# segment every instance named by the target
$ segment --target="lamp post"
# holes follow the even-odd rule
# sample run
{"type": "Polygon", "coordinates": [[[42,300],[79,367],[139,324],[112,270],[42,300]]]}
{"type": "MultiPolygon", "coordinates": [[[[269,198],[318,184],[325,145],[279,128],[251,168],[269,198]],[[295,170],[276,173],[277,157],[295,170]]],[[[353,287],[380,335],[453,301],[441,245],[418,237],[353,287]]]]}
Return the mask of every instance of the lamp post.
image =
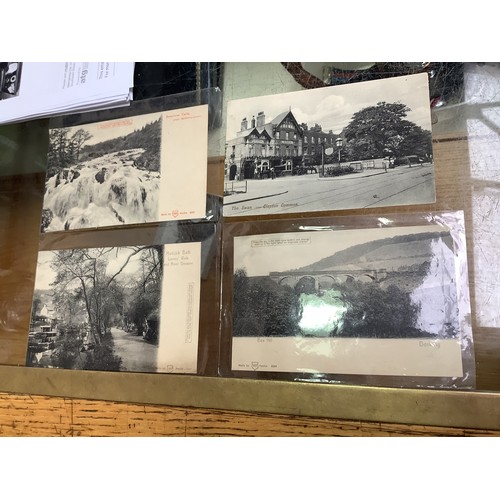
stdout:
{"type": "Polygon", "coordinates": [[[336,140],[336,145],[338,149],[338,160],[339,168],[341,165],[341,151],[343,143],[343,141],[341,137],[338,137],[336,140]]]}
{"type": "Polygon", "coordinates": [[[324,177],[324,158],[325,150],[324,143],[321,143],[321,167],[322,165],[321,173],[322,171],[321,176],[324,177]]]}

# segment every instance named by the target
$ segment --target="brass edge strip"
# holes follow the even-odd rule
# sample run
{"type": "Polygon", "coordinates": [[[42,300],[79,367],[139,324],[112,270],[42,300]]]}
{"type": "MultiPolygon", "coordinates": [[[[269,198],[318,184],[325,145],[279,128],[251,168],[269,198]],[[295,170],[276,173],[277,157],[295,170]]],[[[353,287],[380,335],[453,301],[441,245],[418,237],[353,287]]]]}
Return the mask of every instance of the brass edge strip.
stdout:
{"type": "Polygon", "coordinates": [[[355,420],[479,429],[500,430],[500,394],[475,391],[408,389],[319,384],[302,382],[264,381],[181,375],[77,371],[6,366],[0,366],[0,391],[63,397],[216,409],[355,420]]]}

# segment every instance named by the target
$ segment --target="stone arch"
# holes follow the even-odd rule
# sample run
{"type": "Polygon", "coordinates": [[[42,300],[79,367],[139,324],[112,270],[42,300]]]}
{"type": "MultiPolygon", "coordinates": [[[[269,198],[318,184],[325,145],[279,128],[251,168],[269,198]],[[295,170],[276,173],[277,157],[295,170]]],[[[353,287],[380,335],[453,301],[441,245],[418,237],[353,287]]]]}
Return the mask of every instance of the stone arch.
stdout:
{"type": "Polygon", "coordinates": [[[325,290],[333,288],[336,282],[337,283],[338,282],[337,278],[331,275],[328,275],[324,274],[326,275],[321,275],[317,277],[317,285],[319,289],[321,289],[325,290]]]}
{"type": "Polygon", "coordinates": [[[358,280],[363,283],[371,283],[375,281],[375,277],[372,275],[368,273],[364,273],[364,274],[359,275],[358,280]]]}
{"type": "Polygon", "coordinates": [[[282,286],[289,286],[293,288],[295,284],[296,280],[291,276],[285,276],[280,279],[279,278],[278,284],[282,286]]]}
{"type": "Polygon", "coordinates": [[[304,293],[311,294],[316,292],[317,288],[316,279],[312,276],[307,275],[300,278],[295,286],[295,291],[298,293],[304,293]]]}

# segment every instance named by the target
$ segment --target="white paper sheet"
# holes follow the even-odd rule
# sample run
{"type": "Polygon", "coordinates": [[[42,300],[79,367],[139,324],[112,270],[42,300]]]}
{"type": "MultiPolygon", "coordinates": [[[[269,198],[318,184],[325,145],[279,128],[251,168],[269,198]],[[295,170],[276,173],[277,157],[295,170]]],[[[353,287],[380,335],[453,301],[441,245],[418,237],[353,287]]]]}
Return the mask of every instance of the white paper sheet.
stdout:
{"type": "Polygon", "coordinates": [[[8,98],[0,100],[0,123],[7,123],[48,116],[128,105],[131,99],[133,85],[134,63],[120,62],[51,62],[47,63],[33,62],[14,63],[20,65],[19,69],[18,88],[16,94],[8,98]]]}
{"type": "Polygon", "coordinates": [[[164,276],[162,288],[162,316],[157,366],[157,371],[173,373],[197,373],[200,296],[200,272],[201,244],[198,242],[177,244],[165,245],[164,254],[164,276]]]}

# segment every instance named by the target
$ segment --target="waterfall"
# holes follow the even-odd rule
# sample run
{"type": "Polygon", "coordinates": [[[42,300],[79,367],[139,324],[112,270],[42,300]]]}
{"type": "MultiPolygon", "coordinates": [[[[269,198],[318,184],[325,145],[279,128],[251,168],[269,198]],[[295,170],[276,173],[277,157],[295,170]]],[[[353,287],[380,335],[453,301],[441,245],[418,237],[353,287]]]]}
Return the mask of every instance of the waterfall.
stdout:
{"type": "Polygon", "coordinates": [[[50,210],[50,222],[46,228],[45,232],[72,229],[152,222],[158,220],[158,205],[160,182],[160,173],[137,168],[134,164],[134,160],[143,153],[144,149],[134,149],[112,153],[64,169],[47,180],[43,208],[50,210]]]}

